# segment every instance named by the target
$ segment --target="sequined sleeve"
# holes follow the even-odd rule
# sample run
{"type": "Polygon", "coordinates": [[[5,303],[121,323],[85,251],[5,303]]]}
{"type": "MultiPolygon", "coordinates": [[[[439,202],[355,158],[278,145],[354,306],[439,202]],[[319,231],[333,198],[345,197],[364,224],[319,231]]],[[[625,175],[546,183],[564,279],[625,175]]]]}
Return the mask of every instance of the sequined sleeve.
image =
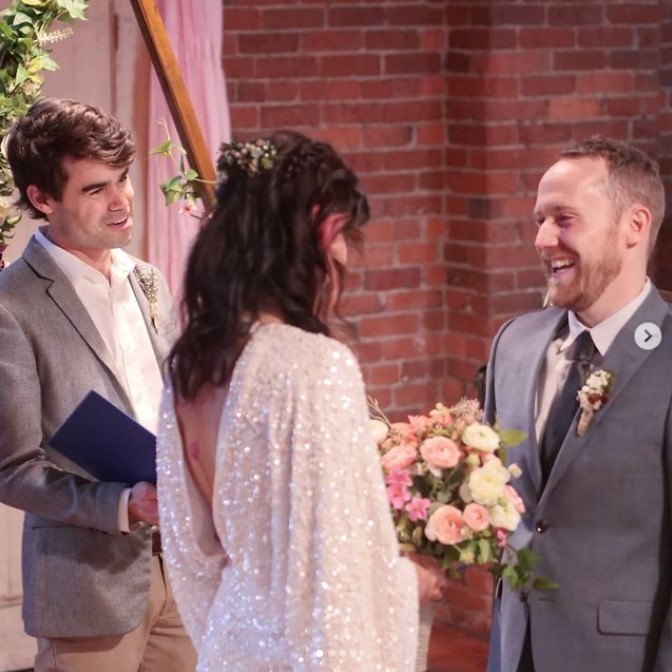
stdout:
{"type": "Polygon", "coordinates": [[[183,459],[180,435],[174,409],[172,388],[168,386],[164,391],[161,407],[159,430],[157,440],[157,481],[161,532],[164,555],[169,565],[171,584],[185,627],[197,648],[205,633],[210,607],[219,586],[222,569],[226,561],[226,555],[216,537],[209,505],[205,502],[195,486],[183,459]]]}

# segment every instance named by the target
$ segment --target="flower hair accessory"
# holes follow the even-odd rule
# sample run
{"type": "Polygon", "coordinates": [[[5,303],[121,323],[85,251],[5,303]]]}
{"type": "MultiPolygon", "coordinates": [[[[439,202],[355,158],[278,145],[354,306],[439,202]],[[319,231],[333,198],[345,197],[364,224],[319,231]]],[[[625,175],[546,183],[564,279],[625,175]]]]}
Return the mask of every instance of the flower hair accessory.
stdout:
{"type": "Polygon", "coordinates": [[[222,144],[218,165],[220,173],[220,181],[226,181],[234,168],[244,171],[251,178],[261,171],[271,169],[277,155],[277,150],[270,140],[260,138],[252,141],[240,143],[236,142],[222,144]]]}
{"type": "Polygon", "coordinates": [[[596,412],[608,401],[614,384],[614,375],[611,371],[603,369],[598,369],[591,373],[577,395],[581,409],[581,413],[576,431],[578,436],[583,436],[596,412]]]}

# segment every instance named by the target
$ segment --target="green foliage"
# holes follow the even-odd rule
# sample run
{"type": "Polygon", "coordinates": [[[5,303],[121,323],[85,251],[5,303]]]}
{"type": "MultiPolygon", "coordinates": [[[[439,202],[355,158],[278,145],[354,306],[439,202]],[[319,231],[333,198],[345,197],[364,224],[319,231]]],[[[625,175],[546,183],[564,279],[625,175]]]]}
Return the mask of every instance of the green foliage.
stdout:
{"type": "Polygon", "coordinates": [[[0,155],[0,269],[2,265],[1,256],[20,218],[20,214],[12,210],[11,201],[14,190],[14,185],[4,151],[4,142],[11,125],[19,118],[39,99],[43,82],[42,71],[54,71],[58,66],[50,55],[49,45],[72,34],[70,29],[48,32],[55,20],[69,23],[84,19],[89,0],[13,0],[11,6],[0,13],[0,139],[3,149],[0,155]]]}
{"type": "Polygon", "coordinates": [[[159,185],[164,197],[167,207],[176,203],[181,203],[180,213],[199,216],[195,211],[198,196],[197,187],[197,182],[203,182],[195,170],[187,167],[185,149],[172,141],[166,120],[159,120],[165,130],[167,138],[164,142],[153,148],[150,152],[150,156],[155,155],[161,156],[171,159],[177,167],[178,174],[170,178],[165,182],[159,185]]]}

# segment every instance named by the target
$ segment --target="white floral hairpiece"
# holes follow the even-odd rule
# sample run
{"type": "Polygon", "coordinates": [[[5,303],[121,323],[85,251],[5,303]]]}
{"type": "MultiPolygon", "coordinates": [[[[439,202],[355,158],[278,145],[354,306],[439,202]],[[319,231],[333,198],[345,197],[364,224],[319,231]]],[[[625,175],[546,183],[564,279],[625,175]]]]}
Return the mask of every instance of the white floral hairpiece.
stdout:
{"type": "Polygon", "coordinates": [[[236,142],[226,143],[222,145],[218,164],[218,168],[220,172],[219,181],[224,182],[228,179],[231,168],[236,167],[245,172],[251,178],[260,171],[272,168],[277,154],[277,149],[270,140],[260,138],[252,141],[240,143],[236,142]]]}
{"type": "Polygon", "coordinates": [[[598,369],[591,373],[577,395],[581,409],[581,413],[576,431],[578,436],[583,436],[596,412],[608,401],[614,384],[614,375],[611,371],[604,369],[598,369]]]}

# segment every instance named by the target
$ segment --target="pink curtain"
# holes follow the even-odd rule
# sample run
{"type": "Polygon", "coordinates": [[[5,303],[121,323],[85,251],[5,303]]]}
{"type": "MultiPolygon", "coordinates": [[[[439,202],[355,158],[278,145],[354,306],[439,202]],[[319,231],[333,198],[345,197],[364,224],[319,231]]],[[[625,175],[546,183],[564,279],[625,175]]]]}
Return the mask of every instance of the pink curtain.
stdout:
{"type": "MultiPolygon", "coordinates": [[[[162,16],[207,145],[214,160],[220,144],[230,139],[229,111],[222,62],[223,2],[196,0],[157,0],[157,7],[162,16]]],[[[148,260],[159,267],[165,275],[175,296],[179,296],[186,259],[191,242],[199,227],[199,220],[186,214],[180,214],[177,204],[166,208],[159,184],[178,173],[176,167],[165,157],[153,157],[148,161],[147,176],[147,224],[148,260]]],[[[149,125],[148,140],[150,149],[166,140],[164,127],[158,121],[162,119],[167,122],[173,143],[181,144],[156,75],[152,71],[149,100],[149,125]]]]}

